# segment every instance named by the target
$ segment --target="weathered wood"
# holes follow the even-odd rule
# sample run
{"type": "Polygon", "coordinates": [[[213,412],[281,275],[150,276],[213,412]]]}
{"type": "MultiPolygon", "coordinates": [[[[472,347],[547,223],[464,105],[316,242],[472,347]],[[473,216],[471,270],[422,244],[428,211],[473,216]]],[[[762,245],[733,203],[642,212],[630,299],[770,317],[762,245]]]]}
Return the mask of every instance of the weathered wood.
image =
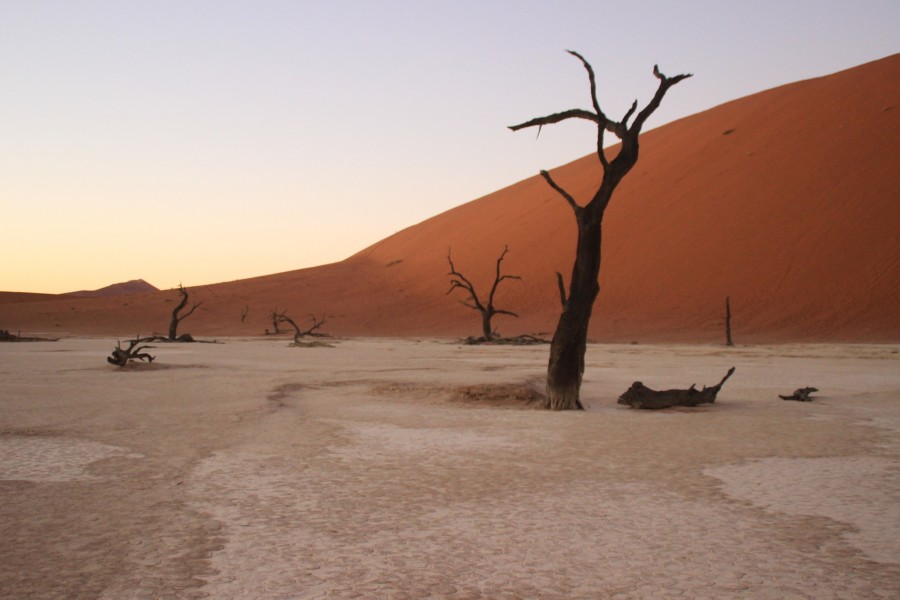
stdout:
{"type": "Polygon", "coordinates": [[[121,367],[126,366],[130,361],[137,360],[151,362],[156,358],[143,350],[154,347],[147,345],[139,345],[148,341],[148,338],[139,338],[127,341],[129,345],[126,349],[121,347],[121,342],[117,340],[117,346],[107,358],[108,363],[121,367]]]}
{"type": "Polygon", "coordinates": [[[693,407],[706,403],[714,403],[719,391],[735,370],[733,366],[717,385],[697,390],[694,384],[688,389],[675,389],[656,391],[647,387],[641,382],[634,382],[630,388],[618,398],[618,403],[640,409],[663,409],[678,406],[693,407]]]}
{"type": "Polygon", "coordinates": [[[811,393],[820,391],[816,388],[812,387],[803,387],[805,388],[800,388],[794,391],[792,395],[787,396],[783,395],[778,396],[783,400],[790,400],[804,402],[812,402],[811,393]]]}
{"type": "Polygon", "coordinates": [[[514,131],[530,127],[541,127],[571,119],[583,119],[594,123],[597,129],[596,152],[603,169],[602,179],[591,200],[583,206],[545,171],[541,171],[541,175],[550,187],[560,195],[574,212],[578,236],[568,295],[562,287],[562,277],[557,275],[563,309],[552,341],[547,373],[547,408],[554,410],[583,409],[579,396],[584,367],[588,328],[593,306],[599,292],[599,277],[602,234],[601,225],[605,210],[617,186],[637,162],[639,151],[638,139],[645,122],[658,107],[668,90],[674,85],[692,75],[686,74],[666,78],[654,64],[653,74],[660,82],[653,98],[635,117],[631,125],[628,120],[637,112],[637,100],[633,103],[621,121],[610,120],[602,111],[597,97],[595,75],[590,63],[576,51],[568,52],[580,60],[588,75],[593,110],[573,109],[533,119],[509,128],[514,131]],[[608,131],[621,140],[617,155],[611,161],[606,154],[604,135],[608,131]]]}

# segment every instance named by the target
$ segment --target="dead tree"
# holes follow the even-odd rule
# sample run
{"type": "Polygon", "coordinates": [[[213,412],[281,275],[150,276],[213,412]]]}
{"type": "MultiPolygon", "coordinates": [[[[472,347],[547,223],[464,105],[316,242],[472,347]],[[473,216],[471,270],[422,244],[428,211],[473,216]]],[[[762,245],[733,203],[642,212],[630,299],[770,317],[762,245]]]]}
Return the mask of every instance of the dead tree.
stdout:
{"type": "Polygon", "coordinates": [[[17,334],[13,334],[6,330],[0,330],[0,342],[54,342],[59,341],[59,338],[48,338],[24,336],[21,335],[21,331],[17,334]]]}
{"type": "Polygon", "coordinates": [[[661,391],[656,391],[647,387],[641,382],[634,382],[630,388],[618,398],[618,403],[640,409],[663,409],[678,406],[693,407],[706,403],[714,403],[719,391],[735,370],[733,366],[717,385],[697,390],[693,384],[689,389],[673,389],[661,391]]]}
{"type": "Polygon", "coordinates": [[[130,361],[137,360],[151,362],[156,358],[143,350],[154,347],[147,345],[141,346],[147,339],[138,337],[128,341],[128,348],[121,348],[121,342],[117,340],[117,346],[107,358],[108,363],[121,367],[126,366],[130,361]]]}
{"type": "Polygon", "coordinates": [[[730,301],[730,297],[726,297],[726,312],[725,319],[726,341],[726,345],[730,347],[734,345],[732,340],[731,329],[731,316],[730,301]]]}
{"type": "Polygon", "coordinates": [[[183,334],[180,338],[177,334],[177,330],[180,322],[190,316],[198,308],[202,305],[202,302],[195,303],[186,313],[180,314],[182,310],[186,307],[189,298],[189,294],[182,284],[179,284],[178,290],[181,296],[179,304],[173,309],[172,316],[169,327],[168,338],[169,341],[193,341],[193,338],[188,334],[183,334]]]}
{"type": "Polygon", "coordinates": [[[541,127],[571,119],[582,119],[595,123],[597,130],[596,152],[602,166],[603,176],[598,188],[589,202],[582,206],[545,171],[540,171],[547,184],[565,200],[573,211],[578,230],[576,252],[567,297],[561,285],[563,309],[552,341],[547,376],[547,407],[554,410],[581,409],[580,390],[583,373],[589,322],[595,300],[599,292],[599,275],[601,260],[602,219],[616,187],[637,162],[639,151],[639,135],[646,121],[659,106],[669,88],[692,75],[688,74],[666,77],[654,65],[653,74],[660,81],[654,97],[636,116],[630,126],[628,122],[639,106],[636,99],[621,121],[610,120],[601,109],[597,97],[594,71],[589,63],[577,52],[568,52],[580,60],[588,73],[593,110],[573,109],[538,118],[510,127],[513,131],[531,127],[541,127]],[[607,156],[604,147],[604,134],[608,131],[621,140],[618,153],[611,161],[607,156]]]}
{"type": "Polygon", "coordinates": [[[506,246],[496,262],[495,278],[486,302],[481,301],[471,281],[455,269],[449,248],[447,258],[450,268],[448,275],[450,279],[450,288],[447,293],[448,295],[456,289],[462,289],[468,294],[468,298],[460,303],[481,313],[482,319],[482,340],[488,342],[495,336],[490,322],[495,314],[501,314],[518,317],[516,313],[507,310],[497,309],[494,305],[495,294],[501,282],[508,279],[521,280],[521,276],[511,275],[501,275],[501,264],[508,251],[508,246],[506,246]]]}
{"type": "MultiPolygon", "coordinates": [[[[277,310],[270,310],[269,318],[272,324],[273,328],[273,334],[280,334],[280,323],[283,322],[283,318],[287,311],[278,312],[277,310]]],[[[268,333],[268,330],[265,331],[268,333]]]]}
{"type": "Polygon", "coordinates": [[[248,315],[249,313],[249,305],[245,305],[245,306],[241,311],[241,322],[243,323],[248,315]]]}
{"type": "Polygon", "coordinates": [[[292,318],[286,315],[286,310],[279,315],[279,323],[284,322],[289,324],[295,329],[294,343],[299,344],[302,337],[310,336],[317,337],[327,337],[327,335],[316,331],[327,322],[328,317],[324,315],[320,318],[310,315],[312,326],[303,331],[292,318]]]}

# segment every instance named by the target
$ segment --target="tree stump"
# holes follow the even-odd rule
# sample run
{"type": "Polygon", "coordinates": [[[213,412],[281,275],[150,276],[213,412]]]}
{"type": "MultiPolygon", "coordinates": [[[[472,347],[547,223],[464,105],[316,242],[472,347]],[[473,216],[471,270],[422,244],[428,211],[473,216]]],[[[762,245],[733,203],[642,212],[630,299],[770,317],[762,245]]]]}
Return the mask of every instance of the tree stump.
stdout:
{"type": "Polygon", "coordinates": [[[812,387],[803,387],[805,388],[800,388],[794,391],[792,395],[787,396],[783,395],[778,396],[783,400],[789,400],[803,402],[812,402],[811,393],[820,391],[816,388],[812,387]]]}
{"type": "Polygon", "coordinates": [[[699,390],[693,385],[688,389],[674,389],[658,391],[648,388],[641,382],[634,382],[630,388],[618,398],[618,403],[640,409],[663,409],[678,406],[693,407],[706,403],[715,403],[718,392],[735,370],[733,366],[717,385],[699,390]]]}

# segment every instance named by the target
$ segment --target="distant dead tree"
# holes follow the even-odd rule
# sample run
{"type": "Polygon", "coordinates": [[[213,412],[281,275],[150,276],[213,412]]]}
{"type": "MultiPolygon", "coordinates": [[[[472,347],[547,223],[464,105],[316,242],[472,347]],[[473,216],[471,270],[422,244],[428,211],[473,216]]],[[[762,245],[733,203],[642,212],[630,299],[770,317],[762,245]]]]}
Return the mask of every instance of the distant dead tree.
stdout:
{"type": "Polygon", "coordinates": [[[312,326],[307,329],[302,330],[292,318],[286,315],[286,311],[279,314],[279,322],[289,323],[295,330],[294,342],[299,343],[302,337],[310,336],[317,337],[327,337],[327,335],[316,331],[327,322],[328,318],[325,314],[320,318],[310,315],[312,326]]]}
{"type": "Polygon", "coordinates": [[[621,121],[610,120],[601,109],[596,92],[595,74],[589,62],[577,52],[567,51],[580,60],[588,75],[593,110],[573,109],[530,120],[509,128],[514,131],[531,127],[541,127],[571,119],[582,119],[595,123],[597,130],[596,152],[603,170],[602,179],[591,200],[582,206],[545,171],[540,172],[548,185],[564,199],[573,211],[578,231],[575,259],[567,296],[562,283],[560,287],[563,309],[552,341],[547,376],[547,408],[554,410],[581,409],[580,394],[589,324],[595,299],[599,292],[599,275],[601,260],[602,219],[616,187],[637,162],[639,151],[639,135],[646,121],[659,106],[669,88],[692,75],[688,74],[666,77],[654,65],[653,74],[660,82],[652,100],[638,113],[630,127],[628,122],[639,106],[636,99],[621,121]],[[618,154],[611,160],[607,158],[604,146],[604,135],[608,131],[621,140],[618,154]]]}
{"type": "MultiPolygon", "coordinates": [[[[281,333],[280,329],[280,325],[283,321],[286,311],[282,311],[280,312],[274,309],[269,311],[269,319],[272,324],[273,328],[273,334],[277,334],[281,333]]],[[[265,331],[268,333],[268,330],[265,331]]]]}
{"type": "Polygon", "coordinates": [[[188,311],[183,314],[180,313],[187,305],[189,297],[188,291],[184,288],[182,284],[179,284],[178,290],[181,297],[179,304],[173,310],[169,327],[168,338],[169,341],[193,341],[193,338],[188,334],[183,334],[180,338],[177,334],[177,330],[180,322],[190,316],[198,308],[202,305],[202,302],[195,303],[188,311]]]}
{"type": "Polygon", "coordinates": [[[156,358],[143,350],[153,347],[148,345],[139,345],[150,340],[147,338],[141,338],[139,335],[136,339],[128,340],[128,348],[122,348],[121,342],[117,341],[117,346],[107,358],[108,363],[121,367],[125,367],[130,361],[138,360],[151,362],[156,358]]]}
{"type": "Polygon", "coordinates": [[[243,323],[248,315],[249,313],[249,307],[250,306],[246,305],[245,306],[241,311],[241,322],[243,323]]]}
{"type": "Polygon", "coordinates": [[[505,246],[503,251],[498,258],[496,262],[495,277],[489,294],[485,303],[480,299],[473,284],[461,273],[457,271],[451,257],[451,253],[449,249],[447,258],[450,268],[448,275],[450,279],[450,288],[447,293],[448,295],[456,289],[461,289],[468,294],[468,298],[460,303],[481,313],[482,321],[482,341],[490,341],[495,335],[492,328],[491,321],[494,315],[501,314],[518,317],[516,313],[507,310],[497,309],[494,305],[494,298],[500,283],[506,279],[521,280],[521,276],[511,275],[501,275],[501,264],[508,251],[508,246],[505,246]]]}
{"type": "Polygon", "coordinates": [[[726,341],[726,345],[730,347],[734,345],[732,340],[731,327],[731,316],[730,301],[730,297],[726,296],[726,308],[725,321],[726,341]]]}

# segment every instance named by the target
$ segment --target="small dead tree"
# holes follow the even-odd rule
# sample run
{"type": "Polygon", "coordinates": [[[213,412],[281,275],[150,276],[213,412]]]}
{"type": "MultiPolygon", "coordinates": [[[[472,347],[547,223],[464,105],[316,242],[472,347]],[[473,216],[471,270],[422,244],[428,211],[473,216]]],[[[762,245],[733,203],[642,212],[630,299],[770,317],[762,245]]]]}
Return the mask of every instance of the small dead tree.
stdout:
{"type": "Polygon", "coordinates": [[[249,305],[245,305],[245,306],[241,311],[241,322],[243,323],[248,315],[249,313],[249,305]]]}
{"type": "Polygon", "coordinates": [[[499,309],[494,306],[494,300],[496,292],[501,282],[508,279],[521,280],[521,276],[501,274],[501,264],[508,251],[508,246],[506,246],[496,261],[495,278],[486,302],[482,302],[477,293],[473,284],[461,273],[457,271],[451,257],[451,253],[449,249],[447,258],[450,268],[448,275],[450,279],[450,288],[447,293],[448,295],[456,289],[463,289],[468,295],[468,299],[459,302],[463,305],[480,312],[482,317],[482,338],[486,343],[495,337],[491,324],[491,320],[495,314],[501,314],[518,317],[516,313],[507,310],[499,309]]]}
{"type": "Polygon", "coordinates": [[[561,284],[563,309],[551,345],[547,376],[547,408],[554,410],[581,409],[580,394],[589,323],[594,303],[599,291],[599,275],[601,260],[602,221],[606,209],[617,186],[637,162],[639,153],[639,136],[646,121],[659,106],[668,90],[674,85],[691,76],[687,73],[668,78],[654,65],[653,74],[660,82],[652,100],[635,116],[638,104],[636,99],[621,121],[611,120],[602,110],[597,98],[595,76],[592,66],[578,52],[568,52],[580,60],[588,75],[593,110],[573,109],[530,120],[509,128],[514,131],[532,127],[541,127],[571,119],[582,119],[595,123],[597,130],[596,152],[603,170],[602,180],[590,201],[582,206],[545,171],[540,171],[547,184],[563,198],[573,211],[577,226],[576,254],[567,297],[561,284]],[[618,153],[613,159],[609,159],[604,148],[604,134],[608,131],[621,140],[618,153]],[[633,115],[635,120],[629,125],[629,120],[633,115]]]}
{"type": "MultiPolygon", "coordinates": [[[[279,312],[273,309],[269,311],[269,319],[272,324],[273,328],[273,334],[280,334],[280,323],[283,322],[283,318],[287,312],[285,311],[279,312]]],[[[269,333],[267,329],[266,331],[267,335],[269,333]]]]}
{"type": "Polygon", "coordinates": [[[151,362],[156,358],[143,350],[154,347],[147,345],[139,345],[149,340],[148,339],[138,337],[128,341],[128,348],[121,348],[121,342],[117,340],[117,346],[107,358],[108,363],[121,367],[126,366],[130,361],[137,360],[151,362]]]}
{"type": "Polygon", "coordinates": [[[731,327],[731,316],[730,301],[730,297],[726,296],[726,308],[725,321],[726,341],[726,345],[730,347],[734,345],[732,340],[731,327]]]}
{"type": "Polygon", "coordinates": [[[327,337],[327,335],[316,331],[327,322],[328,318],[325,314],[320,318],[315,317],[315,315],[309,315],[313,325],[303,331],[292,318],[286,315],[286,310],[279,315],[279,322],[289,323],[295,329],[294,343],[299,344],[302,337],[310,336],[317,337],[327,337]]]}
{"type": "Polygon", "coordinates": [[[189,297],[188,291],[180,283],[178,289],[181,299],[177,306],[173,310],[169,328],[168,337],[169,341],[193,341],[193,338],[188,334],[183,334],[180,338],[177,334],[177,330],[180,322],[190,316],[198,308],[204,303],[201,302],[195,303],[186,313],[180,314],[182,310],[186,307],[189,297]]]}

